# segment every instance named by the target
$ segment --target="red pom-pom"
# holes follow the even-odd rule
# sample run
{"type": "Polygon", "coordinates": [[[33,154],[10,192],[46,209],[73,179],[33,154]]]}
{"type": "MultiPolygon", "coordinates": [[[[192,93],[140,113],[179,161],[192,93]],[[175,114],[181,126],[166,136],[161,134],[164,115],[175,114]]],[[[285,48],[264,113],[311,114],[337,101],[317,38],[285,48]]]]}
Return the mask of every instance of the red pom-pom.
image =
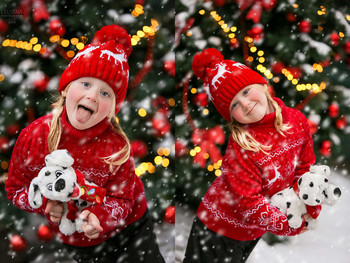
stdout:
{"type": "Polygon", "coordinates": [[[223,60],[223,55],[216,49],[212,48],[208,48],[206,49],[200,53],[196,54],[193,60],[192,67],[193,73],[199,78],[203,81],[205,76],[206,70],[208,68],[210,68],[213,63],[218,62],[223,60]]]}
{"type": "Polygon", "coordinates": [[[131,52],[132,48],[131,47],[131,39],[127,31],[119,26],[115,25],[108,25],[110,26],[105,26],[100,29],[100,30],[96,32],[92,42],[94,44],[99,44],[107,42],[111,40],[114,40],[117,44],[121,44],[124,48],[126,52],[127,56],[129,56],[131,52]]]}
{"type": "Polygon", "coordinates": [[[171,206],[167,208],[165,214],[165,221],[171,224],[174,224],[175,222],[175,206],[171,206]]]}

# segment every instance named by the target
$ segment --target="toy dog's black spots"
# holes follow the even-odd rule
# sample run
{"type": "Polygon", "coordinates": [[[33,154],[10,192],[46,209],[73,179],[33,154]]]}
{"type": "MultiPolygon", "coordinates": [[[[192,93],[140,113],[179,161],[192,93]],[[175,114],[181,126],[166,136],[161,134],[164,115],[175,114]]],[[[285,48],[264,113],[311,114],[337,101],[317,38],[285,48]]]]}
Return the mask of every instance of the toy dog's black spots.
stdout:
{"type": "Polygon", "coordinates": [[[287,208],[290,208],[291,203],[289,202],[285,203],[287,204],[287,208]]]}
{"type": "Polygon", "coordinates": [[[63,170],[66,170],[68,168],[66,167],[62,167],[63,170]]]}
{"type": "Polygon", "coordinates": [[[282,196],[283,194],[284,193],[279,193],[276,195],[282,196]]]}
{"type": "Polygon", "coordinates": [[[34,191],[35,193],[39,188],[39,186],[35,184],[33,185],[34,191]]]}
{"type": "Polygon", "coordinates": [[[288,220],[290,220],[293,216],[294,215],[290,214],[287,216],[288,220]]]}
{"type": "Polygon", "coordinates": [[[328,181],[328,179],[326,177],[324,181],[327,183],[328,181]]]}
{"type": "Polygon", "coordinates": [[[84,201],[80,204],[82,208],[83,207],[84,207],[88,205],[89,204],[85,201],[84,201]]]}
{"type": "Polygon", "coordinates": [[[339,188],[335,188],[334,191],[334,195],[338,197],[342,196],[341,195],[341,190],[339,188]]]}
{"type": "Polygon", "coordinates": [[[45,174],[45,176],[49,176],[51,174],[50,171],[46,171],[45,174]]]}
{"type": "Polygon", "coordinates": [[[305,222],[305,225],[307,228],[309,223],[306,221],[305,222]]]}
{"type": "Polygon", "coordinates": [[[315,186],[314,185],[312,181],[309,185],[311,187],[315,186]]]}
{"type": "Polygon", "coordinates": [[[302,178],[300,178],[298,182],[298,183],[300,186],[302,182],[302,178]]]}
{"type": "Polygon", "coordinates": [[[308,199],[308,195],[306,194],[304,194],[303,197],[304,200],[307,200],[308,199]]]}
{"type": "Polygon", "coordinates": [[[37,205],[36,201],[33,201],[34,205],[37,205]]]}

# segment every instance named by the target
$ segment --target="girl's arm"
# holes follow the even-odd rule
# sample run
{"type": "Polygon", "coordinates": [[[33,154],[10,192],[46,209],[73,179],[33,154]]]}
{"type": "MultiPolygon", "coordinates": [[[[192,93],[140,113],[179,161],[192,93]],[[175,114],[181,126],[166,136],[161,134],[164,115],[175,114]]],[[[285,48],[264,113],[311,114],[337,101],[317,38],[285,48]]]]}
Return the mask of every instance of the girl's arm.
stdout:
{"type": "MultiPolygon", "coordinates": [[[[45,206],[46,208],[47,199],[43,197],[43,204],[38,210],[31,207],[28,201],[28,194],[29,186],[33,178],[36,177],[40,170],[39,164],[40,154],[44,155],[44,142],[39,143],[36,136],[40,136],[40,132],[36,133],[29,127],[22,131],[18,138],[12,154],[8,176],[5,186],[5,191],[6,189],[8,199],[16,206],[23,210],[44,215],[45,206]],[[38,165],[33,165],[35,161],[38,165]]],[[[42,160],[44,162],[43,157],[42,160]]]]}
{"type": "Polygon", "coordinates": [[[261,194],[262,186],[261,174],[259,170],[251,160],[244,153],[242,154],[238,146],[235,146],[228,150],[223,162],[222,169],[227,181],[229,190],[232,194],[233,201],[231,208],[236,218],[248,224],[253,225],[271,233],[279,235],[290,236],[299,234],[305,226],[304,221],[300,228],[294,229],[289,227],[287,216],[282,213],[276,208],[269,204],[268,200],[261,194]]]}
{"type": "Polygon", "coordinates": [[[107,188],[106,199],[102,205],[94,205],[89,207],[83,210],[88,210],[92,213],[96,215],[100,222],[100,224],[103,229],[102,234],[104,234],[113,230],[119,226],[123,226],[123,222],[132,211],[133,206],[135,201],[134,196],[135,183],[136,175],[134,169],[134,163],[132,155],[117,171],[111,175],[109,180],[107,184],[107,188]]]}

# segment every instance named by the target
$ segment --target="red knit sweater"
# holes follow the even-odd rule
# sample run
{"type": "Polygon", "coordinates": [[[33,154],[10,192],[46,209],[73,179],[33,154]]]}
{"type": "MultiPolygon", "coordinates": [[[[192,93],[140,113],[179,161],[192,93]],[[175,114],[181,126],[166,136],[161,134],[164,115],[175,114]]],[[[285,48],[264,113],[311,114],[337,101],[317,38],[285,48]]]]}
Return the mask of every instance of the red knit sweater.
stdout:
{"type": "Polygon", "coordinates": [[[285,235],[289,236],[299,234],[305,225],[304,222],[299,229],[293,229],[289,227],[287,217],[268,203],[268,198],[277,192],[293,185],[300,176],[309,170],[310,166],[315,162],[312,139],[306,118],[299,111],[286,107],[281,100],[275,98],[282,109],[283,122],[289,124],[292,128],[287,132],[285,137],[279,134],[274,127],[275,112],[268,114],[260,121],[245,127],[254,138],[265,145],[273,145],[268,155],[261,152],[245,151],[230,137],[225,155],[222,164],[222,175],[215,180],[206,193],[198,209],[197,216],[209,229],[227,237],[238,240],[250,240],[260,237],[267,231],[279,235],[285,235]]]}
{"type": "MultiPolygon", "coordinates": [[[[89,129],[83,130],[77,130],[68,123],[66,112],[64,111],[61,118],[63,131],[58,149],[67,149],[75,160],[73,168],[84,174],[86,180],[90,181],[107,190],[106,199],[102,205],[96,205],[86,208],[97,216],[103,229],[98,239],[89,239],[82,233],[76,232],[68,237],[59,232],[58,224],[50,221],[49,215],[45,215],[53,229],[64,243],[79,246],[90,246],[98,244],[107,239],[124,227],[141,218],[147,207],[143,185],[140,179],[135,175],[133,155],[113,173],[109,171],[109,166],[100,157],[106,157],[118,151],[125,145],[125,141],[120,135],[116,134],[107,119],[89,129]]],[[[28,190],[31,181],[45,165],[44,158],[49,153],[47,141],[52,114],[48,114],[32,123],[22,131],[16,143],[11,160],[6,188],[8,198],[18,207],[29,212],[44,214],[46,202],[38,209],[33,209],[28,202],[28,190]]]]}

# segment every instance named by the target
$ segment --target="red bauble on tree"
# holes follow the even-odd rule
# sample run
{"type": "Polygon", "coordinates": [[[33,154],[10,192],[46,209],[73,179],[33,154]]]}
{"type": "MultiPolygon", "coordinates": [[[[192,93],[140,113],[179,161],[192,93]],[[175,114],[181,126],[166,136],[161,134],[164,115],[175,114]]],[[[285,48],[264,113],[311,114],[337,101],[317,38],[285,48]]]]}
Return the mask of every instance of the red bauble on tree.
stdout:
{"type": "Polygon", "coordinates": [[[297,16],[295,14],[291,13],[287,13],[286,15],[286,19],[290,22],[296,22],[297,20],[297,16]]]}
{"type": "Polygon", "coordinates": [[[264,28],[262,26],[258,25],[257,25],[252,28],[252,29],[247,31],[247,34],[251,37],[252,37],[254,42],[256,42],[262,39],[264,35],[264,28]]]}
{"type": "Polygon", "coordinates": [[[148,148],[146,143],[144,141],[140,140],[135,140],[131,142],[131,146],[134,156],[137,157],[142,158],[146,156],[148,152],[148,148]]]}
{"type": "Polygon", "coordinates": [[[331,155],[331,141],[327,140],[323,142],[320,149],[320,152],[323,156],[328,157],[331,155]]]}
{"type": "Polygon", "coordinates": [[[42,93],[46,91],[48,83],[49,83],[50,79],[48,76],[44,75],[42,77],[34,82],[34,86],[36,90],[40,93],[42,93]]]}
{"type": "Polygon", "coordinates": [[[49,27],[51,36],[52,35],[58,35],[63,36],[65,34],[66,30],[65,26],[62,21],[58,18],[53,18],[50,22],[49,27]]]}
{"type": "Polygon", "coordinates": [[[285,68],[284,64],[281,62],[278,62],[274,63],[271,67],[272,72],[276,74],[281,74],[283,69],[285,68]]]}
{"type": "Polygon", "coordinates": [[[0,153],[4,153],[8,151],[9,149],[9,140],[8,138],[4,136],[0,136],[0,153]]]}
{"type": "Polygon", "coordinates": [[[6,33],[7,33],[8,29],[8,24],[5,20],[1,19],[0,20],[0,34],[3,35],[6,33]]]}
{"type": "Polygon", "coordinates": [[[169,223],[172,224],[176,223],[175,222],[175,206],[171,206],[166,209],[165,214],[164,220],[169,223]]]}
{"type": "Polygon", "coordinates": [[[218,7],[222,7],[221,6],[225,5],[226,1],[227,0],[213,0],[214,6],[218,7]]]}
{"type": "Polygon", "coordinates": [[[156,136],[164,136],[170,131],[171,127],[171,125],[168,119],[167,114],[167,113],[162,110],[158,110],[157,112],[152,119],[153,134],[156,136]]]}
{"type": "Polygon", "coordinates": [[[311,30],[311,23],[307,20],[303,20],[299,23],[298,27],[299,31],[303,33],[309,33],[311,30]]]}
{"type": "Polygon", "coordinates": [[[337,102],[333,102],[329,107],[329,116],[333,118],[337,117],[339,114],[339,106],[337,102]]]}
{"type": "Polygon", "coordinates": [[[332,33],[330,36],[331,43],[333,46],[337,46],[339,44],[340,40],[340,38],[338,34],[336,33],[332,33]]]}
{"type": "Polygon", "coordinates": [[[177,139],[175,143],[175,157],[183,157],[188,151],[186,144],[183,140],[177,139]]]}
{"type": "Polygon", "coordinates": [[[6,127],[6,133],[11,136],[15,136],[18,135],[19,131],[20,131],[20,127],[18,123],[14,123],[6,127]]]}
{"type": "Polygon", "coordinates": [[[344,45],[344,51],[348,54],[350,54],[350,41],[347,41],[344,45]]]}
{"type": "Polygon", "coordinates": [[[25,250],[27,246],[27,243],[25,239],[18,235],[13,235],[10,240],[10,246],[13,251],[18,252],[25,250]]]}
{"type": "Polygon", "coordinates": [[[54,235],[50,227],[46,225],[41,225],[38,229],[37,235],[40,240],[44,241],[48,242],[46,241],[51,241],[54,235]]]}
{"type": "Polygon", "coordinates": [[[295,79],[300,79],[302,76],[302,69],[298,67],[287,67],[286,69],[292,74],[295,79]]]}
{"type": "Polygon", "coordinates": [[[309,125],[311,134],[314,135],[318,130],[318,124],[312,120],[309,119],[307,120],[309,125]]]}
{"type": "Polygon", "coordinates": [[[206,107],[208,104],[208,95],[205,93],[199,93],[194,96],[193,101],[198,107],[206,107]]]}
{"type": "Polygon", "coordinates": [[[164,69],[166,73],[174,77],[175,77],[175,61],[165,61],[164,64],[164,69]]]}
{"type": "Polygon", "coordinates": [[[336,121],[336,127],[341,130],[342,130],[346,127],[347,123],[347,120],[345,116],[344,116],[340,118],[336,121]]]}

